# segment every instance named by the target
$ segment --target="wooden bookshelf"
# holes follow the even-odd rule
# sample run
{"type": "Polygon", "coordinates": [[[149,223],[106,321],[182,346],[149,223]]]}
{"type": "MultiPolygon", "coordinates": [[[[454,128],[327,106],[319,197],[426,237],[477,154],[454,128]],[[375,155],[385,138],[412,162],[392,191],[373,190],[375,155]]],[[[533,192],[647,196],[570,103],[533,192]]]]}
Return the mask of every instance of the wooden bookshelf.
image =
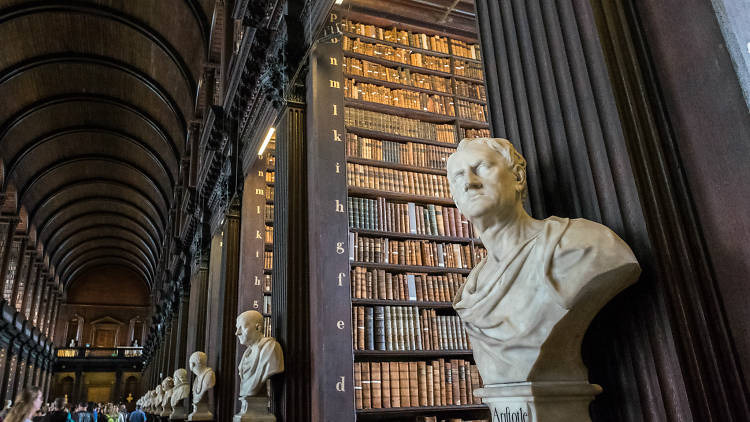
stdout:
{"type": "MultiPolygon", "coordinates": [[[[472,63],[481,65],[481,61],[452,54],[453,40],[447,39],[448,52],[444,53],[346,31],[343,36],[367,43],[390,47],[441,59],[447,59],[450,66],[450,73],[350,50],[353,42],[341,43],[343,57],[352,59],[355,66],[361,64],[361,68],[345,69],[341,85],[357,89],[360,83],[387,88],[382,92],[414,92],[422,102],[435,98],[450,102],[445,110],[445,114],[441,113],[352,98],[342,90],[344,107],[365,110],[437,125],[453,125],[453,138],[451,143],[428,139],[385,132],[347,123],[345,131],[367,140],[394,142],[404,144],[412,143],[455,149],[461,133],[469,129],[488,129],[486,121],[468,118],[474,108],[481,107],[482,113],[478,116],[486,116],[485,101],[466,95],[459,95],[457,85],[462,89],[461,93],[486,97],[483,80],[455,73],[457,63],[468,66],[472,63]],[[448,88],[448,92],[415,86],[428,83],[448,88]],[[374,78],[357,73],[365,73],[365,69],[375,69],[374,78]],[[355,60],[366,61],[379,66],[373,66],[355,60]],[[355,83],[345,85],[347,79],[355,83]],[[430,77],[437,77],[445,79],[426,79],[430,77]]],[[[357,408],[356,419],[369,420],[402,419],[411,416],[446,414],[458,416],[486,417],[485,406],[477,404],[454,406],[399,407],[371,409],[357,408]]],[[[354,362],[421,361],[439,359],[460,359],[471,362],[473,358],[471,350],[360,350],[355,341],[354,362]]],[[[346,188],[349,197],[383,201],[394,204],[403,203],[419,204],[423,207],[433,205],[445,207],[455,207],[450,197],[417,195],[350,185],[346,188]]],[[[349,229],[350,233],[371,238],[401,241],[424,241],[447,244],[469,245],[472,255],[479,244],[475,239],[452,236],[416,234],[413,228],[409,230],[401,228],[399,232],[358,228],[358,225],[349,229]]],[[[397,307],[416,309],[409,318],[421,318],[423,310],[435,310],[442,314],[455,315],[450,302],[351,298],[351,306],[370,308],[370,317],[378,309],[397,307]]],[[[350,268],[360,267],[368,270],[383,270],[393,274],[423,274],[432,275],[455,274],[465,277],[471,270],[467,268],[451,268],[443,266],[403,265],[378,262],[362,262],[351,259],[356,255],[350,252],[350,268]]],[[[346,155],[345,162],[384,169],[389,169],[445,177],[445,169],[425,167],[398,162],[401,158],[383,160],[346,155]]],[[[382,220],[384,211],[370,207],[365,210],[357,210],[356,215],[365,219],[379,217],[359,216],[361,212],[376,212],[382,220]]],[[[366,322],[369,331],[377,333],[374,322],[366,322]]],[[[378,101],[395,102],[387,97],[372,97],[378,101]]],[[[409,226],[417,220],[414,215],[410,215],[409,226]]],[[[425,218],[424,224],[436,223],[425,218]]],[[[408,33],[408,40],[418,37],[408,33]]],[[[471,265],[479,260],[473,255],[471,265]]],[[[433,154],[430,166],[436,165],[433,154]]],[[[367,157],[374,157],[369,149],[367,157]]],[[[342,27],[349,28],[350,24],[344,23],[342,27]]],[[[382,143],[375,148],[384,148],[382,143]]],[[[349,206],[358,205],[350,201],[349,206]]],[[[357,247],[350,243],[349,248],[357,247]]],[[[353,321],[355,326],[361,322],[353,321]]]]}
{"type": "MultiPolygon", "coordinates": [[[[447,188],[445,159],[457,146],[461,134],[487,129],[485,101],[475,97],[486,95],[483,81],[470,76],[481,72],[481,61],[453,55],[453,40],[443,34],[408,34],[409,40],[423,43],[420,47],[352,32],[341,19],[347,14],[343,8],[330,16],[330,22],[345,31],[334,41],[320,43],[311,55],[308,130],[308,202],[315,207],[309,220],[311,306],[318,311],[312,315],[324,335],[311,337],[311,348],[323,353],[313,388],[324,391],[311,397],[319,402],[326,420],[406,420],[427,414],[472,419],[487,419],[487,408],[471,396],[471,389],[478,387],[479,381],[468,339],[449,299],[483,254],[466,221],[459,216],[447,188]],[[431,405],[368,409],[358,397],[364,370],[377,385],[379,365],[389,366],[391,362],[430,369],[430,389],[451,388],[462,393],[433,399],[431,405]],[[363,278],[386,277],[390,285],[378,280],[378,290],[387,284],[388,293],[373,293],[373,283],[363,287],[363,278]],[[430,264],[410,265],[389,263],[384,256],[399,252],[405,250],[398,262],[430,264]],[[354,39],[370,45],[360,51],[351,51],[354,39]],[[374,89],[356,95],[348,95],[346,89],[374,89]],[[399,55],[388,58],[374,53],[382,51],[399,55]],[[435,40],[425,45],[445,51],[423,48],[426,39],[435,40]],[[456,74],[463,62],[466,76],[456,74]],[[361,323],[361,314],[371,317],[368,323],[361,323]],[[392,338],[385,337],[386,325],[391,328],[392,338]],[[377,219],[372,202],[378,203],[377,219]],[[380,315],[376,329],[374,314],[380,315]],[[392,333],[400,326],[404,333],[392,333]]],[[[422,386],[428,377],[409,371],[409,381],[422,386]]]]}

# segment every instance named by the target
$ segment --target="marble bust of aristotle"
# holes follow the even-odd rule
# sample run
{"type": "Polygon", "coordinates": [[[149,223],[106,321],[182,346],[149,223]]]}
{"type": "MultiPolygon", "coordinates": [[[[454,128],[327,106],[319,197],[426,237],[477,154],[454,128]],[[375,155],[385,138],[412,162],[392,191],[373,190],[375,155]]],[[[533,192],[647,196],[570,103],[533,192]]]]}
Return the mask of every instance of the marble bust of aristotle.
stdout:
{"type": "Polygon", "coordinates": [[[637,279],[641,269],[628,245],[606,226],[587,220],[552,217],[542,220],[531,218],[523,208],[526,186],[526,162],[508,140],[495,138],[463,139],[447,164],[447,174],[453,198],[458,208],[472,223],[489,254],[475,267],[455,296],[453,305],[463,322],[471,341],[477,366],[486,385],[531,381],[579,381],[588,379],[580,354],[581,339],[595,314],[614,296],[637,279]]]}

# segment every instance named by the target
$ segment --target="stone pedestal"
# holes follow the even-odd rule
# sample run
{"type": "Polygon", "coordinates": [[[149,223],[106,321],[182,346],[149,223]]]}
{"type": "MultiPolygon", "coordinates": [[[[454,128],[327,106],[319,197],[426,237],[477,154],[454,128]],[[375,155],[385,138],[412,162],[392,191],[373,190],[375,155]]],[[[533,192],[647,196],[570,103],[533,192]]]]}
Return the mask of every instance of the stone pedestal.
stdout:
{"type": "Polygon", "coordinates": [[[198,403],[193,403],[193,412],[188,416],[187,421],[214,421],[214,416],[210,410],[209,404],[205,400],[198,403]]]}
{"type": "Polygon", "coordinates": [[[239,400],[241,404],[241,411],[233,417],[233,422],[276,422],[275,416],[268,411],[268,398],[265,396],[248,396],[244,397],[240,397],[239,400]]]}
{"type": "Polygon", "coordinates": [[[178,421],[184,420],[187,418],[187,414],[184,407],[183,400],[181,400],[174,406],[173,406],[171,414],[169,416],[169,420],[180,420],[178,421]]]}
{"type": "Polygon", "coordinates": [[[162,412],[161,410],[160,416],[164,417],[168,417],[171,415],[172,411],[171,405],[168,402],[168,404],[162,407],[162,412]]]}
{"type": "Polygon", "coordinates": [[[603,390],[600,386],[583,382],[523,382],[514,383],[487,385],[483,388],[474,390],[474,396],[479,397],[490,407],[491,422],[591,422],[589,414],[589,403],[603,390]]]}

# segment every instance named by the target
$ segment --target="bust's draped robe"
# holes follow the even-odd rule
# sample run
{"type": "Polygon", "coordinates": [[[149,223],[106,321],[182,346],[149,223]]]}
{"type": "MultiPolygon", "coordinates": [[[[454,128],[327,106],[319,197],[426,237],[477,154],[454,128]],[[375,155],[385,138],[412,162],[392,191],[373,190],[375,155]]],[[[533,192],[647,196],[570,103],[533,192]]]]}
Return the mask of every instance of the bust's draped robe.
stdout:
{"type": "Polygon", "coordinates": [[[632,251],[618,236],[605,226],[586,220],[551,217],[546,219],[542,230],[509,250],[501,251],[487,249],[496,259],[484,258],[472,271],[454,299],[453,305],[463,322],[471,341],[476,363],[485,385],[513,382],[534,381],[574,381],[586,380],[586,370],[580,359],[580,342],[592,318],[604,304],[625,287],[634,282],[640,270],[632,251]]]}
{"type": "Polygon", "coordinates": [[[264,381],[273,375],[283,371],[283,354],[279,344],[273,337],[263,337],[255,344],[247,348],[243,354],[239,367],[240,382],[240,396],[255,396],[263,391],[264,381]]]}

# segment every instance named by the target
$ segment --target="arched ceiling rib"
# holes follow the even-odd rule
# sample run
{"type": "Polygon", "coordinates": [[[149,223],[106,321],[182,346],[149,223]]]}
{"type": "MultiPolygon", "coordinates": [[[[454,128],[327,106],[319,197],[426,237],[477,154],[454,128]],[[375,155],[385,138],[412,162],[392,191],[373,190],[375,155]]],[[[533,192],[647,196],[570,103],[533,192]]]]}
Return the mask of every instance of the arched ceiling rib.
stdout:
{"type": "Polygon", "coordinates": [[[136,270],[151,287],[166,235],[167,221],[183,156],[188,123],[193,117],[196,87],[202,71],[208,37],[208,18],[213,8],[213,0],[112,1],[108,0],[39,1],[5,0],[0,7],[0,38],[4,42],[0,61],[0,137],[0,161],[3,171],[0,188],[17,190],[17,211],[23,205],[29,212],[29,227],[34,228],[56,274],[66,284],[86,269],[101,265],[120,265],[136,270]]]}

